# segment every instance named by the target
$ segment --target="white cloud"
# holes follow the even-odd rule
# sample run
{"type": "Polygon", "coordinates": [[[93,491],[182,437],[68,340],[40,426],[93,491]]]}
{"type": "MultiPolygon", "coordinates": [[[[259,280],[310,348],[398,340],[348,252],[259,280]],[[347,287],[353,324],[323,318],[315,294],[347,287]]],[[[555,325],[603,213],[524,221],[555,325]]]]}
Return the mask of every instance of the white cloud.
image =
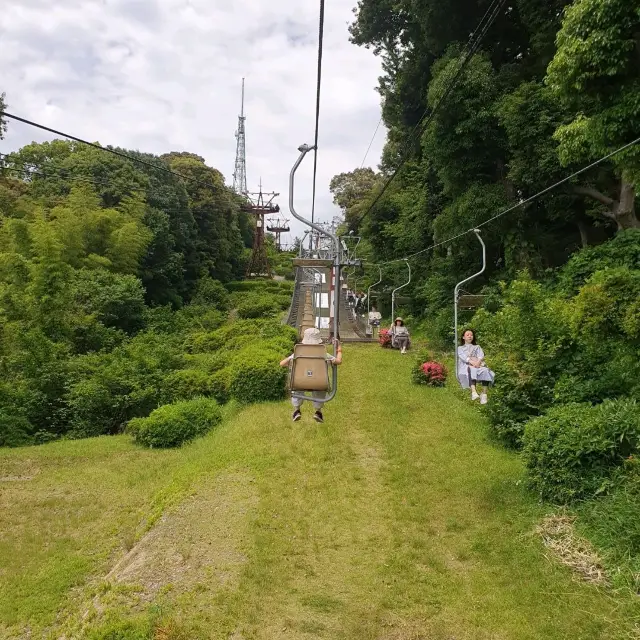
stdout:
{"type": "MultiPolygon", "coordinates": [[[[301,142],[313,143],[314,126],[319,2],[315,0],[67,0],[55,3],[42,0],[6,0],[0,13],[0,91],[6,91],[10,112],[93,141],[156,153],[182,149],[200,154],[231,183],[235,153],[235,132],[240,104],[240,78],[246,76],[247,173],[250,191],[256,189],[261,176],[265,189],[280,192],[279,203],[283,212],[288,212],[288,176],[301,142]]],[[[326,3],[316,214],[318,219],[329,219],[339,211],[332,203],[328,187],[332,175],[358,167],[380,117],[379,97],[375,89],[381,65],[371,52],[349,43],[348,28],[355,0],[333,0],[326,3]]],[[[53,136],[13,121],[1,150],[13,150],[33,140],[42,141],[53,136]]],[[[310,213],[312,160],[310,155],[298,173],[296,189],[297,211],[310,213]]],[[[381,127],[366,164],[378,163],[385,135],[381,127]]],[[[300,233],[303,226],[292,220],[292,231],[300,233]]]]}

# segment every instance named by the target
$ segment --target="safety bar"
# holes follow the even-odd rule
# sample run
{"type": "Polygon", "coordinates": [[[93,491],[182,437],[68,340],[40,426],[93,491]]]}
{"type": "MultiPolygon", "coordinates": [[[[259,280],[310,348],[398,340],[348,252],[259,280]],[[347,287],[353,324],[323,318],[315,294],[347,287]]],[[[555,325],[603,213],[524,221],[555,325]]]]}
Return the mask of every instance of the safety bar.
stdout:
{"type": "Polygon", "coordinates": [[[479,229],[473,229],[475,234],[482,246],[482,266],[481,270],[458,283],[455,287],[454,292],[454,362],[457,362],[458,334],[458,303],[460,287],[483,273],[486,268],[486,245],[481,237],[479,229]]]}

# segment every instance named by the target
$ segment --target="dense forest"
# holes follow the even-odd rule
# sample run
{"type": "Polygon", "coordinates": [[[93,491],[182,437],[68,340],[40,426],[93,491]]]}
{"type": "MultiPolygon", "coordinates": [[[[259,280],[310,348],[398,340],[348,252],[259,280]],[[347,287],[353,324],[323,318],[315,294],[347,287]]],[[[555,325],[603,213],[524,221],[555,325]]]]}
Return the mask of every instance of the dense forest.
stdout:
{"type": "MultiPolygon", "coordinates": [[[[75,142],[58,140],[30,144],[0,160],[0,446],[40,443],[61,437],[81,437],[121,432],[132,418],[143,417],[161,405],[205,395],[224,403],[231,397],[248,401],[283,396],[283,375],[276,363],[290,345],[296,333],[274,320],[290,302],[291,282],[241,283],[254,237],[249,214],[242,210],[241,201],[224,183],[222,175],[193,153],[170,153],[160,157],[117,148],[121,156],[75,142]],[[254,390],[246,370],[267,370],[260,390],[254,390]],[[261,353],[247,352],[259,341],[261,353]],[[208,356],[216,343],[217,359],[208,356]],[[232,324],[234,341],[226,336],[232,324]]],[[[292,277],[289,257],[278,257],[271,237],[267,246],[276,272],[292,277]]]]}
{"type": "Polygon", "coordinates": [[[388,136],[379,169],[363,167],[335,176],[330,184],[335,203],[344,211],[346,225],[364,238],[360,246],[368,264],[363,286],[378,280],[378,264],[382,264],[383,283],[378,302],[388,309],[388,289],[407,279],[403,258],[409,255],[413,272],[410,307],[404,309],[410,325],[426,332],[431,344],[453,351],[453,293],[455,284],[479,270],[482,250],[473,233],[463,233],[480,224],[487,247],[487,270],[466,288],[485,297],[479,309],[463,311],[460,326],[473,326],[496,374],[496,384],[485,411],[495,436],[509,447],[522,448],[531,486],[546,501],[585,504],[594,537],[607,542],[624,565],[632,557],[631,583],[640,588],[640,536],[636,515],[640,506],[640,479],[636,455],[640,449],[640,385],[637,374],[640,357],[640,223],[635,207],[640,181],[640,144],[629,144],[640,137],[640,13],[637,3],[620,0],[520,0],[504,5],[465,66],[470,34],[497,3],[479,0],[359,0],[351,30],[352,43],[372,49],[384,63],[379,89],[388,136]],[[627,144],[628,148],[538,197],[539,193],[627,144]],[[484,225],[490,219],[520,203],[524,204],[484,225]]]}

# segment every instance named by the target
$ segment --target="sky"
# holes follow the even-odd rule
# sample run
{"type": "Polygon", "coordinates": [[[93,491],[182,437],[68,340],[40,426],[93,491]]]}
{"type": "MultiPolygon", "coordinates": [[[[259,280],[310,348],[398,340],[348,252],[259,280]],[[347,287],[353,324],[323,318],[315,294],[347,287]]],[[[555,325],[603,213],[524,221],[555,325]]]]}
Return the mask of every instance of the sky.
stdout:
{"type": "MultiPolygon", "coordinates": [[[[301,143],[314,143],[319,0],[3,0],[0,15],[0,92],[5,92],[9,112],[84,139],[157,154],[173,151],[189,151],[200,155],[232,184],[242,77],[246,78],[245,104],[248,191],[256,191],[261,178],[264,190],[281,193],[275,201],[291,222],[291,238],[305,228],[288,214],[288,177],[301,143]]],[[[332,202],[329,186],[331,176],[360,166],[380,118],[380,97],[376,90],[381,62],[371,51],[350,44],[348,30],[356,0],[327,0],[325,6],[324,48],[317,180],[316,219],[328,220],[341,212],[332,202]]],[[[0,143],[0,151],[6,153],[33,141],[49,140],[55,136],[12,120],[7,135],[0,143]]],[[[309,154],[296,176],[296,210],[310,218],[313,156],[309,154]]],[[[386,134],[381,125],[367,158],[366,166],[377,166],[386,134]]]]}

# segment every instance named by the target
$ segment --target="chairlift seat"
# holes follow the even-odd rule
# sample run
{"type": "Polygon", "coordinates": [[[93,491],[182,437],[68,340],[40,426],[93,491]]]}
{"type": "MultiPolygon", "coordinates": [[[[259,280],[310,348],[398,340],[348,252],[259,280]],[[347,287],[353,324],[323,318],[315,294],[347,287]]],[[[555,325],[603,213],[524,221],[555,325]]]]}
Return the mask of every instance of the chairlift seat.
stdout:
{"type": "Polygon", "coordinates": [[[289,388],[294,391],[329,391],[331,387],[329,377],[329,362],[326,356],[326,349],[324,344],[314,345],[296,344],[294,350],[293,361],[290,369],[289,384],[289,388]]]}
{"type": "Polygon", "coordinates": [[[473,309],[481,307],[483,305],[485,296],[483,295],[477,295],[465,294],[458,297],[458,306],[463,309],[473,309]]]}

